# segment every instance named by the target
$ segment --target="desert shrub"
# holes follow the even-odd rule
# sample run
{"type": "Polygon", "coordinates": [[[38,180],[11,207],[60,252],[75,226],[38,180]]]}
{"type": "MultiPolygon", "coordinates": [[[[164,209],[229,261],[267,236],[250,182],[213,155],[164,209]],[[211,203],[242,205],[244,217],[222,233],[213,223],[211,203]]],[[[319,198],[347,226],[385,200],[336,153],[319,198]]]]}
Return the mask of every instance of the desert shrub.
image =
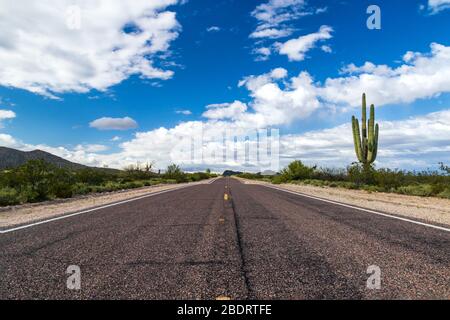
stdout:
{"type": "Polygon", "coordinates": [[[0,206],[4,206],[13,205],[19,204],[21,201],[18,193],[15,188],[5,187],[0,189],[0,206]]]}
{"type": "Polygon", "coordinates": [[[109,181],[103,185],[103,192],[111,192],[123,189],[121,184],[117,182],[109,181]]]}
{"type": "Polygon", "coordinates": [[[128,182],[121,184],[122,189],[133,189],[140,188],[144,186],[144,183],[139,181],[131,181],[133,182],[128,182]]]}
{"type": "Polygon", "coordinates": [[[347,180],[347,173],[345,169],[329,168],[320,168],[316,170],[315,170],[312,175],[312,179],[316,180],[337,181],[343,181],[347,180]]]}
{"type": "Polygon", "coordinates": [[[78,182],[84,183],[90,185],[99,185],[106,182],[114,179],[114,175],[110,174],[105,171],[96,169],[87,168],[80,170],[76,171],[75,175],[78,182]]]}
{"type": "Polygon", "coordinates": [[[174,164],[168,166],[164,175],[162,176],[166,179],[174,180],[178,183],[187,182],[188,179],[187,176],[181,169],[178,165],[174,164]]]}
{"type": "Polygon", "coordinates": [[[281,175],[284,176],[287,181],[296,180],[301,180],[310,179],[315,171],[315,167],[309,167],[305,165],[301,162],[301,161],[297,160],[292,162],[286,168],[282,170],[281,175]]]}
{"type": "Polygon", "coordinates": [[[53,185],[51,189],[52,195],[53,195],[58,198],[71,198],[73,195],[72,185],[68,183],[57,183],[53,185]]]}
{"type": "Polygon", "coordinates": [[[347,172],[348,180],[358,186],[361,186],[365,184],[374,184],[375,178],[375,169],[370,165],[365,166],[359,163],[354,163],[348,167],[347,168],[347,172]]]}
{"type": "Polygon", "coordinates": [[[374,172],[374,176],[375,184],[383,189],[383,190],[388,191],[394,190],[404,184],[405,176],[404,172],[400,171],[396,171],[388,169],[379,169],[374,172]]]}
{"type": "Polygon", "coordinates": [[[287,176],[283,175],[277,175],[272,177],[272,183],[276,184],[280,184],[288,182],[288,180],[287,176]]]}
{"type": "Polygon", "coordinates": [[[189,173],[188,178],[189,180],[194,182],[204,180],[209,178],[210,177],[207,173],[201,172],[198,172],[190,174],[189,173]]]}
{"type": "Polygon", "coordinates": [[[162,180],[162,183],[169,184],[176,184],[177,182],[177,180],[173,179],[166,179],[162,180]]]}
{"type": "Polygon", "coordinates": [[[14,170],[15,178],[18,184],[16,187],[22,195],[26,198],[28,202],[35,202],[50,199],[52,194],[52,190],[58,182],[58,178],[60,174],[63,175],[62,170],[42,160],[31,160],[14,170]]]}
{"type": "Polygon", "coordinates": [[[92,192],[92,187],[85,183],[84,183],[78,182],[80,183],[75,183],[72,187],[72,191],[74,195],[84,195],[92,192]]]}
{"type": "Polygon", "coordinates": [[[433,194],[433,189],[432,185],[426,184],[427,185],[421,184],[417,184],[419,185],[411,185],[399,187],[396,192],[407,195],[422,196],[432,196],[433,194]]]}
{"type": "Polygon", "coordinates": [[[443,190],[443,191],[438,194],[438,197],[450,199],[450,187],[447,187],[447,188],[443,190]]]}

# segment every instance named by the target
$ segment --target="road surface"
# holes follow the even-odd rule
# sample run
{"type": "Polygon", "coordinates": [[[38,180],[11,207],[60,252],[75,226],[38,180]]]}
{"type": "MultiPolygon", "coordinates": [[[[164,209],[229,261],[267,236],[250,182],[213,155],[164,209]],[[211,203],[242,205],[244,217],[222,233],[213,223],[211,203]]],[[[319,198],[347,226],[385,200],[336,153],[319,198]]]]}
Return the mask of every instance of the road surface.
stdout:
{"type": "Polygon", "coordinates": [[[234,179],[224,178],[209,184],[193,186],[63,219],[0,234],[0,299],[215,299],[220,296],[235,299],[407,299],[450,298],[450,232],[378,215],[257,185],[246,185],[234,179]],[[81,273],[81,290],[69,290],[66,283],[69,276],[66,272],[70,265],[79,266],[81,273]],[[380,289],[372,289],[378,282],[371,277],[372,290],[366,286],[368,278],[375,274],[366,271],[381,270],[380,289]],[[228,200],[223,199],[226,192],[231,196],[228,200]]]}

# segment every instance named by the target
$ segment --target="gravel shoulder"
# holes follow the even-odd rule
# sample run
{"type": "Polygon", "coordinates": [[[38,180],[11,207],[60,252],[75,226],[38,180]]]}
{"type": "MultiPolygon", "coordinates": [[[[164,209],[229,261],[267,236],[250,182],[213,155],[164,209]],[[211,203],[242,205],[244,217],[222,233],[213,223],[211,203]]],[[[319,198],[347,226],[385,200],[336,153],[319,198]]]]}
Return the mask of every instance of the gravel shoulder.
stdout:
{"type": "Polygon", "coordinates": [[[162,191],[174,189],[187,185],[205,184],[214,181],[214,179],[210,179],[198,182],[179,184],[164,184],[129,190],[98,194],[94,194],[68,199],[50,201],[34,204],[27,204],[16,206],[6,207],[0,208],[0,228],[11,227],[63,215],[93,208],[104,205],[145,195],[162,191]]]}
{"type": "MultiPolygon", "coordinates": [[[[361,190],[352,190],[339,188],[319,187],[306,185],[288,184],[275,185],[275,186],[288,190],[307,194],[360,207],[392,214],[420,220],[441,225],[450,226],[450,200],[431,197],[421,197],[379,192],[369,192],[361,190]]],[[[242,182],[246,184],[263,184],[270,185],[270,183],[259,181],[237,178],[242,182]]]]}

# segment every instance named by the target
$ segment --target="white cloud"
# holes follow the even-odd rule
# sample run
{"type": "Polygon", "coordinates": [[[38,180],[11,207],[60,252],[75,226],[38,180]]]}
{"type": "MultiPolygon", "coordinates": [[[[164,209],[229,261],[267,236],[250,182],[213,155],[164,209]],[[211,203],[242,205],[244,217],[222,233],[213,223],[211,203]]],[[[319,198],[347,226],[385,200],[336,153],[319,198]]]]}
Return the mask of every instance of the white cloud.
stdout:
{"type": "Polygon", "coordinates": [[[74,150],[79,151],[83,151],[91,153],[102,152],[109,150],[109,147],[104,145],[98,144],[88,144],[86,145],[77,145],[74,150]]]}
{"type": "Polygon", "coordinates": [[[249,36],[252,38],[271,38],[271,39],[289,36],[294,30],[286,25],[287,22],[297,19],[302,16],[309,14],[303,10],[305,6],[305,0],[269,0],[268,2],[258,5],[251,14],[258,21],[258,25],[255,31],[249,36]]]}
{"type": "Polygon", "coordinates": [[[176,114],[187,115],[185,116],[192,115],[192,111],[188,110],[179,110],[175,111],[176,114]]]}
{"type": "Polygon", "coordinates": [[[78,0],[66,0],[56,1],[46,0],[30,2],[25,5],[20,1],[0,0],[0,58],[2,65],[0,72],[0,85],[8,87],[21,88],[38,94],[54,97],[58,94],[68,92],[87,92],[93,89],[104,91],[126,79],[131,75],[136,74],[144,78],[170,79],[174,73],[154,66],[159,54],[167,55],[170,42],[176,38],[180,28],[174,13],[166,10],[167,6],[175,4],[177,0],[132,1],[120,0],[113,1],[105,0],[90,1],[78,0]],[[77,14],[66,10],[78,6],[81,10],[80,23],[79,28],[69,28],[77,14]],[[129,33],[124,31],[126,26],[130,27],[129,33]]]}
{"type": "Polygon", "coordinates": [[[0,132],[0,146],[8,147],[12,148],[16,148],[20,146],[17,142],[11,135],[7,134],[1,134],[0,132]]]}
{"type": "Polygon", "coordinates": [[[203,117],[210,119],[237,119],[241,115],[247,111],[247,105],[239,101],[234,101],[233,103],[217,104],[207,105],[207,111],[203,113],[203,117]]]}
{"type": "Polygon", "coordinates": [[[217,32],[221,30],[221,28],[217,26],[211,26],[207,28],[207,32],[217,32]]]}
{"type": "Polygon", "coordinates": [[[298,37],[299,38],[288,40],[287,42],[276,44],[278,51],[281,55],[287,55],[290,61],[300,61],[305,59],[305,54],[310,50],[315,47],[316,43],[320,41],[331,39],[333,30],[330,26],[321,26],[318,32],[298,37]]]}
{"type": "Polygon", "coordinates": [[[267,47],[259,47],[261,48],[256,48],[253,50],[253,54],[256,54],[257,56],[255,60],[258,61],[264,61],[268,60],[272,52],[271,53],[271,48],[267,47]]]}
{"type": "Polygon", "coordinates": [[[321,48],[321,50],[327,53],[332,53],[332,48],[330,46],[326,45],[322,45],[321,48]]]}
{"type": "Polygon", "coordinates": [[[449,9],[450,7],[450,0],[429,0],[428,2],[428,6],[429,10],[433,13],[437,13],[446,9],[449,9]]]}
{"type": "MultiPolygon", "coordinates": [[[[437,44],[432,44],[430,54],[419,53],[407,54],[403,64],[396,68],[367,62],[362,66],[350,65],[341,70],[344,74],[338,78],[330,78],[321,83],[315,82],[310,74],[304,71],[288,79],[287,69],[277,68],[265,74],[246,77],[238,83],[240,87],[245,87],[249,92],[250,100],[246,103],[239,101],[231,103],[210,105],[205,112],[206,121],[186,121],[172,128],[161,128],[145,132],[137,132],[133,139],[120,144],[121,152],[106,154],[91,153],[86,150],[73,150],[65,148],[53,148],[46,146],[34,146],[75,161],[91,165],[107,165],[120,168],[130,163],[150,161],[154,160],[159,168],[163,168],[171,162],[187,163],[192,152],[190,147],[183,152],[173,155],[173,151],[184,137],[188,139],[201,133],[205,137],[220,137],[225,130],[239,136],[252,129],[282,126],[307,117],[319,109],[334,108],[338,113],[351,107],[360,107],[362,92],[367,92],[369,101],[377,106],[393,103],[411,102],[419,99],[435,97],[441,93],[450,91],[450,48],[437,44]]],[[[450,139],[450,109],[439,112],[398,121],[380,121],[380,152],[377,166],[382,167],[423,168],[450,159],[450,147],[447,143],[450,139]]],[[[310,163],[333,166],[344,166],[355,160],[350,124],[347,123],[338,127],[299,134],[282,136],[282,145],[281,152],[283,165],[296,158],[303,159],[310,163]]],[[[204,167],[221,168],[228,166],[238,169],[244,169],[243,164],[238,162],[222,164],[222,159],[219,151],[214,154],[210,151],[220,149],[220,143],[213,139],[205,142],[200,149],[207,151],[203,163],[204,167]]],[[[30,148],[7,135],[1,135],[0,143],[30,148]]]]}
{"type": "Polygon", "coordinates": [[[1,110],[0,108],[0,128],[2,128],[3,127],[2,122],[2,120],[11,119],[15,118],[16,116],[15,112],[14,112],[10,110],[1,110]]]}
{"type": "Polygon", "coordinates": [[[267,29],[258,30],[253,32],[250,36],[252,38],[266,38],[275,39],[279,38],[286,37],[292,34],[293,30],[288,28],[284,29],[267,28],[267,29]]]}
{"type": "Polygon", "coordinates": [[[129,117],[120,118],[116,118],[104,117],[103,118],[97,119],[91,122],[90,125],[91,128],[95,128],[99,130],[128,130],[137,128],[138,126],[137,122],[133,119],[129,117]]]}
{"type": "Polygon", "coordinates": [[[370,98],[377,106],[396,103],[410,103],[418,99],[431,98],[445,92],[450,92],[450,52],[450,48],[436,43],[432,43],[430,54],[407,53],[404,59],[408,62],[395,68],[384,65],[376,65],[367,61],[363,66],[359,67],[351,64],[342,71],[350,74],[344,77],[327,79],[322,87],[318,86],[317,94],[330,103],[357,107],[360,103],[360,96],[362,92],[366,92],[370,98]]]}
{"type": "Polygon", "coordinates": [[[114,137],[110,139],[110,141],[115,142],[120,141],[122,138],[118,136],[114,136],[114,137]]]}
{"type": "MultiPolygon", "coordinates": [[[[6,134],[0,134],[0,145],[25,150],[41,149],[72,161],[94,166],[107,165],[111,167],[122,168],[128,164],[139,162],[154,161],[157,168],[165,168],[169,163],[176,162],[191,168],[191,138],[202,134],[205,139],[199,150],[204,152],[203,162],[196,164],[197,168],[215,167],[218,171],[228,168],[248,170],[242,162],[223,162],[220,138],[225,131],[239,136],[246,132],[238,127],[236,122],[214,121],[203,122],[197,121],[188,121],[169,129],[163,128],[137,133],[133,139],[122,143],[120,153],[101,154],[102,148],[95,149],[84,146],[78,146],[73,149],[43,145],[31,145],[23,143],[6,134]],[[176,151],[182,139],[188,139],[188,149],[177,153],[176,151]]],[[[450,125],[450,109],[396,121],[378,120],[380,127],[379,153],[376,164],[380,167],[411,169],[434,167],[441,161],[448,162],[450,158],[450,125]]],[[[281,166],[285,166],[294,159],[300,159],[309,164],[317,164],[330,167],[344,167],[357,160],[354,151],[350,122],[333,128],[281,136],[280,142],[281,166]]],[[[246,149],[243,143],[236,145],[237,151],[241,153],[246,149]]]]}

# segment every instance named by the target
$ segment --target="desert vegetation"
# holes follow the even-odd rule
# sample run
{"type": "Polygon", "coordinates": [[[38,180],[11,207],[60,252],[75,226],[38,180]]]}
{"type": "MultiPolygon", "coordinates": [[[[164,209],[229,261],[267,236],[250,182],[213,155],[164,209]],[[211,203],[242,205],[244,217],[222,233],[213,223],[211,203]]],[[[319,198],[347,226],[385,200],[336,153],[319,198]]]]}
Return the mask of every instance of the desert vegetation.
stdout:
{"type": "Polygon", "coordinates": [[[361,130],[358,119],[353,115],[352,119],[352,128],[355,151],[358,161],[343,169],[320,168],[316,166],[307,166],[298,160],[292,162],[276,176],[264,176],[260,174],[244,173],[237,175],[243,178],[263,180],[276,184],[285,183],[297,183],[325,187],[341,187],[351,189],[360,189],[378,192],[390,192],[418,196],[434,196],[450,199],[450,167],[440,162],[440,170],[434,171],[416,171],[394,170],[383,168],[377,170],[374,164],[378,151],[379,126],[375,122],[375,108],[373,103],[370,107],[370,116],[367,121],[366,106],[366,94],[362,96],[362,113],[361,130]]]}
{"type": "Polygon", "coordinates": [[[291,163],[277,175],[271,176],[265,176],[260,174],[244,173],[237,176],[244,178],[261,180],[277,184],[288,183],[304,184],[322,187],[340,187],[350,189],[360,189],[372,192],[390,192],[409,195],[422,196],[433,196],[450,199],[450,173],[444,170],[438,171],[416,171],[394,170],[382,168],[377,170],[372,166],[365,168],[359,163],[354,163],[344,169],[338,169],[322,168],[315,166],[308,166],[297,160],[291,163]]]}
{"type": "Polygon", "coordinates": [[[53,199],[66,198],[93,193],[100,193],[137,188],[165,183],[177,183],[198,181],[210,178],[213,174],[204,172],[190,173],[183,172],[181,168],[176,165],[170,165],[164,173],[154,172],[151,164],[141,165],[132,165],[122,170],[91,168],[74,169],[66,167],[62,168],[41,160],[31,160],[20,166],[0,172],[0,206],[17,205],[17,204],[39,202],[53,199]]]}

